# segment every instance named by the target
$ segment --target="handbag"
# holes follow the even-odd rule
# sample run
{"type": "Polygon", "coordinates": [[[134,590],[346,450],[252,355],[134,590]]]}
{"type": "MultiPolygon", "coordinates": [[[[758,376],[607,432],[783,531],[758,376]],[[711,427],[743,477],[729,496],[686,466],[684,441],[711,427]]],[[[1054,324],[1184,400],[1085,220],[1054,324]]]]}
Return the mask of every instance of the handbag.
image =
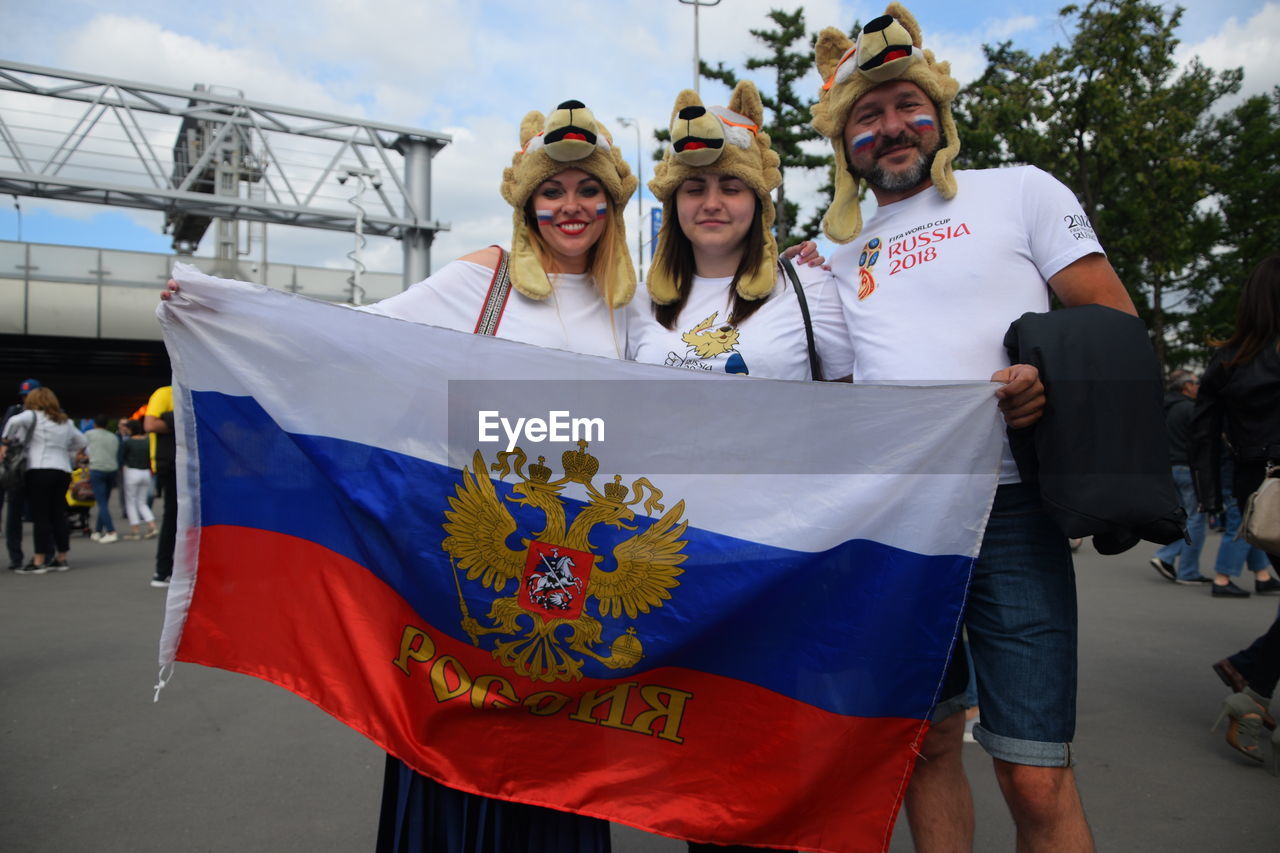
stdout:
{"type": "Polygon", "coordinates": [[[70,485],[69,489],[71,497],[74,501],[81,503],[90,503],[96,501],[91,480],[87,471],[78,479],[73,479],[70,485]]]}
{"type": "Polygon", "coordinates": [[[1253,494],[1248,498],[1238,534],[1251,544],[1273,555],[1280,555],[1280,476],[1280,465],[1268,464],[1264,480],[1253,494]]]}
{"type": "Polygon", "coordinates": [[[27,451],[35,425],[35,417],[33,413],[33,418],[22,444],[15,444],[7,447],[4,459],[0,466],[0,489],[7,491],[19,488],[24,484],[25,475],[28,465],[27,451]]]}

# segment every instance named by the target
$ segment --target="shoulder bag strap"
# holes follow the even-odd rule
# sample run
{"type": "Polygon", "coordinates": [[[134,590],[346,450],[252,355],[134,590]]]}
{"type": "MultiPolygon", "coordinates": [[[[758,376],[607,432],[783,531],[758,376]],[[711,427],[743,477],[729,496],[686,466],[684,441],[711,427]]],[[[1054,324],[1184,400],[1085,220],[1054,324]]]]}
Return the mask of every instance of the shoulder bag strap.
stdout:
{"type": "Polygon", "coordinates": [[[492,277],[483,307],[478,318],[474,333],[489,336],[495,335],[501,320],[511,288],[507,253],[500,247],[496,247],[500,253],[499,261],[492,277]]]}
{"type": "Polygon", "coordinates": [[[816,348],[811,318],[804,291],[793,265],[788,258],[780,258],[779,263],[791,283],[796,295],[804,324],[811,375],[813,381],[821,381],[822,375],[819,357],[816,348]]]}

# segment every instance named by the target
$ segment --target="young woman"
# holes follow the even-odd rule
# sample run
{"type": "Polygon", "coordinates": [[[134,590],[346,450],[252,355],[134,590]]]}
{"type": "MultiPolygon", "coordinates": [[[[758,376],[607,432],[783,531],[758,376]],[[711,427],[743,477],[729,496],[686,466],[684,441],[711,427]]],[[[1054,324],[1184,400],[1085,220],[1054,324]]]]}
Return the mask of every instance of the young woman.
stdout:
{"type": "Polygon", "coordinates": [[[500,192],[513,208],[513,236],[510,254],[494,246],[467,255],[402,293],[367,308],[371,312],[576,352],[621,358],[625,347],[625,314],[613,312],[629,302],[635,290],[635,275],[626,241],[623,211],[638,182],[603,128],[579,101],[564,101],[547,118],[535,110],[527,115],[521,125],[521,148],[504,174],[500,192]],[[503,296],[498,290],[504,273],[509,276],[512,292],[503,296]]]}
{"type": "MultiPolygon", "coordinates": [[[[648,187],[664,207],[663,225],[648,282],[650,303],[632,306],[628,323],[628,358],[690,370],[795,380],[831,378],[821,365],[851,365],[851,348],[832,275],[819,267],[781,267],[772,228],[776,216],[771,194],[781,181],[778,155],[771,150],[769,136],[760,130],[764,110],[755,86],[746,80],[735,87],[728,108],[703,106],[697,94],[687,89],[678,96],[672,114],[670,147],[648,187]]],[[[745,851],[751,848],[689,843],[690,851],[745,851]]]]}
{"type": "Polygon", "coordinates": [[[648,282],[650,304],[633,305],[628,322],[628,358],[687,369],[787,379],[836,378],[820,366],[852,364],[850,345],[832,276],[822,268],[804,267],[788,272],[779,264],[777,246],[771,230],[776,216],[771,194],[781,181],[778,155],[771,150],[769,136],[760,130],[764,109],[753,83],[744,81],[735,88],[728,108],[703,106],[697,94],[687,89],[677,99],[672,114],[670,147],[648,187],[664,206],[663,224],[648,282]]]}
{"type": "Polygon", "coordinates": [[[126,428],[128,437],[122,441],[120,448],[120,460],[123,472],[123,489],[126,515],[131,526],[131,533],[125,537],[136,540],[142,538],[141,525],[144,521],[148,527],[145,538],[154,538],[158,532],[154,516],[147,499],[151,486],[150,445],[141,420],[128,420],[126,428]]]}
{"type": "MultiPolygon", "coordinates": [[[[1225,432],[1234,464],[1232,492],[1241,510],[1273,466],[1280,466],[1280,254],[1264,259],[1252,272],[1240,295],[1234,335],[1219,344],[1201,382],[1193,422],[1194,478],[1201,509],[1218,513],[1223,508],[1219,461],[1225,432]]],[[[1280,775],[1280,736],[1268,708],[1280,674],[1280,612],[1267,631],[1248,647],[1212,665],[1217,674],[1233,691],[1224,704],[1219,720],[1228,719],[1227,743],[1253,760],[1263,761],[1270,749],[1272,771],[1280,775]]],[[[1280,586],[1258,581],[1257,592],[1276,592],[1280,586]]],[[[1268,555],[1273,569],[1280,569],[1280,555],[1268,555]]]]}
{"type": "MultiPolygon", "coordinates": [[[[563,102],[547,116],[533,110],[521,121],[520,149],[503,175],[501,194],[514,209],[511,252],[492,247],[466,255],[400,294],[360,310],[580,353],[622,358],[626,343],[625,313],[615,311],[630,302],[636,283],[622,216],[638,183],[605,129],[581,102],[563,102]]],[[[607,821],[456,791],[413,771],[396,758],[388,755],[377,846],[379,853],[424,853],[430,851],[508,853],[607,853],[611,846],[607,821]]]]}
{"type": "Polygon", "coordinates": [[[48,571],[68,571],[69,531],[65,494],[69,484],[74,456],[87,446],[87,439],[69,420],[53,391],[45,386],[29,391],[24,401],[24,410],[6,423],[0,450],[2,460],[10,444],[26,445],[28,462],[24,485],[28,508],[33,522],[34,554],[30,561],[15,572],[23,574],[43,574],[48,571]],[[52,562],[45,561],[48,554],[54,554],[52,562]]]}

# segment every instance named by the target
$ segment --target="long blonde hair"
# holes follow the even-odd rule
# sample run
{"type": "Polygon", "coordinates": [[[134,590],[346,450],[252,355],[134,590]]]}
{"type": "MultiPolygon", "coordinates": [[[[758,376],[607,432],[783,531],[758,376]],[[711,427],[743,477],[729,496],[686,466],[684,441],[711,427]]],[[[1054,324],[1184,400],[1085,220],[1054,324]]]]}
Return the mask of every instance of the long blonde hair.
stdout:
{"type": "Polygon", "coordinates": [[[52,390],[46,387],[39,387],[28,392],[24,401],[24,410],[29,410],[41,412],[54,422],[60,424],[69,420],[66,414],[62,412],[58,399],[52,390]]]}

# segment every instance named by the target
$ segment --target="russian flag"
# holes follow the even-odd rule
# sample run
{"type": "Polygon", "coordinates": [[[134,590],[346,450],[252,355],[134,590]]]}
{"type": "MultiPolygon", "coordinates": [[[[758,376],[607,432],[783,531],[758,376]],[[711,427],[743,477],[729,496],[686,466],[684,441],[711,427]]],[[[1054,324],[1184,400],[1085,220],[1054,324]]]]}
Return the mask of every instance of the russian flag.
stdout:
{"type": "Polygon", "coordinates": [[[967,583],[995,490],[1002,431],[990,383],[920,387],[800,383],[694,373],[546,350],[397,320],[177,268],[181,292],[158,310],[173,363],[179,455],[179,546],[160,649],[163,684],[179,659],[268,679],[311,701],[424,774],[458,789],[600,817],[681,839],[828,851],[885,850],[959,623],[967,583]]]}

